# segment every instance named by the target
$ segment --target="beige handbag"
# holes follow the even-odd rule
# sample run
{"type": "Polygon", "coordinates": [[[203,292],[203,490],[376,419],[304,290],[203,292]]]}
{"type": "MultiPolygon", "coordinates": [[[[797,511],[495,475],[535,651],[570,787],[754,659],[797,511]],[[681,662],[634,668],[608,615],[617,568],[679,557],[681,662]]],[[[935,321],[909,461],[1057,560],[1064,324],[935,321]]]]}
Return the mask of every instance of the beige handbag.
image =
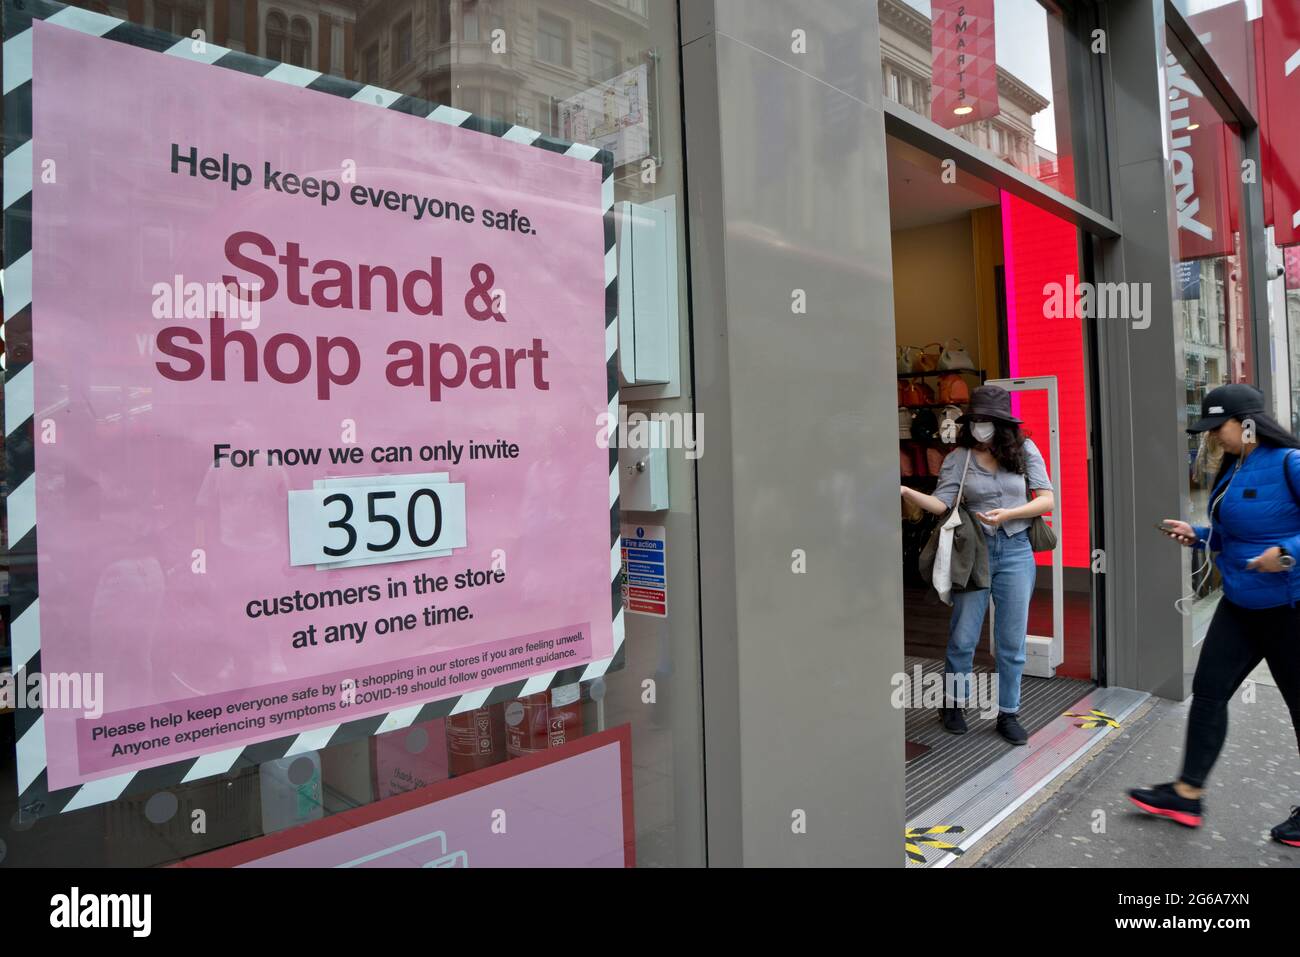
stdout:
{"type": "Polygon", "coordinates": [[[938,369],[943,370],[974,370],[974,363],[960,340],[952,337],[943,345],[941,353],[938,359],[938,369]]]}
{"type": "Polygon", "coordinates": [[[897,371],[904,374],[914,372],[913,366],[916,356],[920,354],[921,350],[913,346],[899,346],[897,349],[897,371]]]}

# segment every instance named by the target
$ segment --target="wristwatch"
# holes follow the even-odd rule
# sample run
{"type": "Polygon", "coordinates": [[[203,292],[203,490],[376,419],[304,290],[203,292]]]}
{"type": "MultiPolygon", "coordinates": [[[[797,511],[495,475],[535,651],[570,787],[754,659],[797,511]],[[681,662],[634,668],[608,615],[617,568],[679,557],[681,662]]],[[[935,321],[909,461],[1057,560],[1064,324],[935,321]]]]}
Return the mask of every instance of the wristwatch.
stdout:
{"type": "Polygon", "coordinates": [[[1280,553],[1279,562],[1280,566],[1285,570],[1291,570],[1296,564],[1296,559],[1288,553],[1286,549],[1279,546],[1280,553]]]}

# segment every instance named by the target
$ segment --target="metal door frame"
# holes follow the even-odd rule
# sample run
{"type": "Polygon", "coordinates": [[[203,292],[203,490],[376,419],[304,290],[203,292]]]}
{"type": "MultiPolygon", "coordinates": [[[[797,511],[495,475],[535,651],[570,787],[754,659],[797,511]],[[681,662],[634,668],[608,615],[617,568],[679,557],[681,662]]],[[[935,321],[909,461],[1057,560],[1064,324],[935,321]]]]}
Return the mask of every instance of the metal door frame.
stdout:
{"type": "MultiPolygon", "coordinates": [[[[1055,500],[1049,523],[1058,536],[1052,557],[1053,634],[1049,636],[1027,635],[1027,643],[1049,644],[1046,670],[1034,667],[1042,655],[1027,655],[1025,674],[1048,678],[1055,676],[1056,669],[1063,661],[1064,651],[1063,596],[1063,503],[1060,487],[1060,473],[1061,469],[1058,392],[1058,383],[1056,375],[1045,375],[1016,378],[992,379],[985,384],[996,385],[1010,392],[1046,391],[1048,396],[1049,436],[1050,460],[1052,467],[1050,475],[1055,500]]],[[[990,610],[990,647],[993,645],[993,616],[995,609],[990,610]]]]}

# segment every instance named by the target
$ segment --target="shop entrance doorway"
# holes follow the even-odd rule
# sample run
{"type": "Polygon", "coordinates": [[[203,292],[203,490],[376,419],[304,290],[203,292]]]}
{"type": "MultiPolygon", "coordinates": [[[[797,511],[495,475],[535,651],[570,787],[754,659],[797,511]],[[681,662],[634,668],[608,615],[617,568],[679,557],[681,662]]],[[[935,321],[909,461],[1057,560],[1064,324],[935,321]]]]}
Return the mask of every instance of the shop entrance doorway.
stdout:
{"type": "MultiPolygon", "coordinates": [[[[933,495],[946,458],[954,453],[972,389],[991,382],[1011,391],[1012,410],[1046,462],[1058,506],[1045,517],[1061,541],[1056,551],[1037,554],[1018,718],[1031,736],[1067,711],[1099,682],[1094,605],[1088,365],[1083,320],[1052,311],[1052,284],[1081,280],[1078,235],[1075,227],[892,136],[888,149],[897,356],[900,484],[933,495]]],[[[967,710],[968,733],[958,736],[944,731],[932,697],[913,697],[906,716],[906,812],[910,821],[1016,749],[996,733],[996,665],[990,623],[998,611],[991,601],[974,657],[973,703],[967,710]]],[[[951,613],[920,571],[919,555],[939,519],[902,501],[905,661],[912,687],[942,687],[951,613]]]]}

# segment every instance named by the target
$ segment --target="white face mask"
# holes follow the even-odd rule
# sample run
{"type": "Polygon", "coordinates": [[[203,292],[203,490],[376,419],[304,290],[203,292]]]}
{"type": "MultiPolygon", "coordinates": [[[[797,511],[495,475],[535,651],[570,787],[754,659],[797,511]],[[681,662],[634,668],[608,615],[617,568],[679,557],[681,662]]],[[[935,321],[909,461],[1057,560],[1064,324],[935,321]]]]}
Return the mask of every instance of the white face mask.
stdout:
{"type": "Polygon", "coordinates": [[[970,425],[971,436],[978,442],[986,443],[992,439],[995,433],[995,425],[990,422],[975,422],[970,425]]]}

